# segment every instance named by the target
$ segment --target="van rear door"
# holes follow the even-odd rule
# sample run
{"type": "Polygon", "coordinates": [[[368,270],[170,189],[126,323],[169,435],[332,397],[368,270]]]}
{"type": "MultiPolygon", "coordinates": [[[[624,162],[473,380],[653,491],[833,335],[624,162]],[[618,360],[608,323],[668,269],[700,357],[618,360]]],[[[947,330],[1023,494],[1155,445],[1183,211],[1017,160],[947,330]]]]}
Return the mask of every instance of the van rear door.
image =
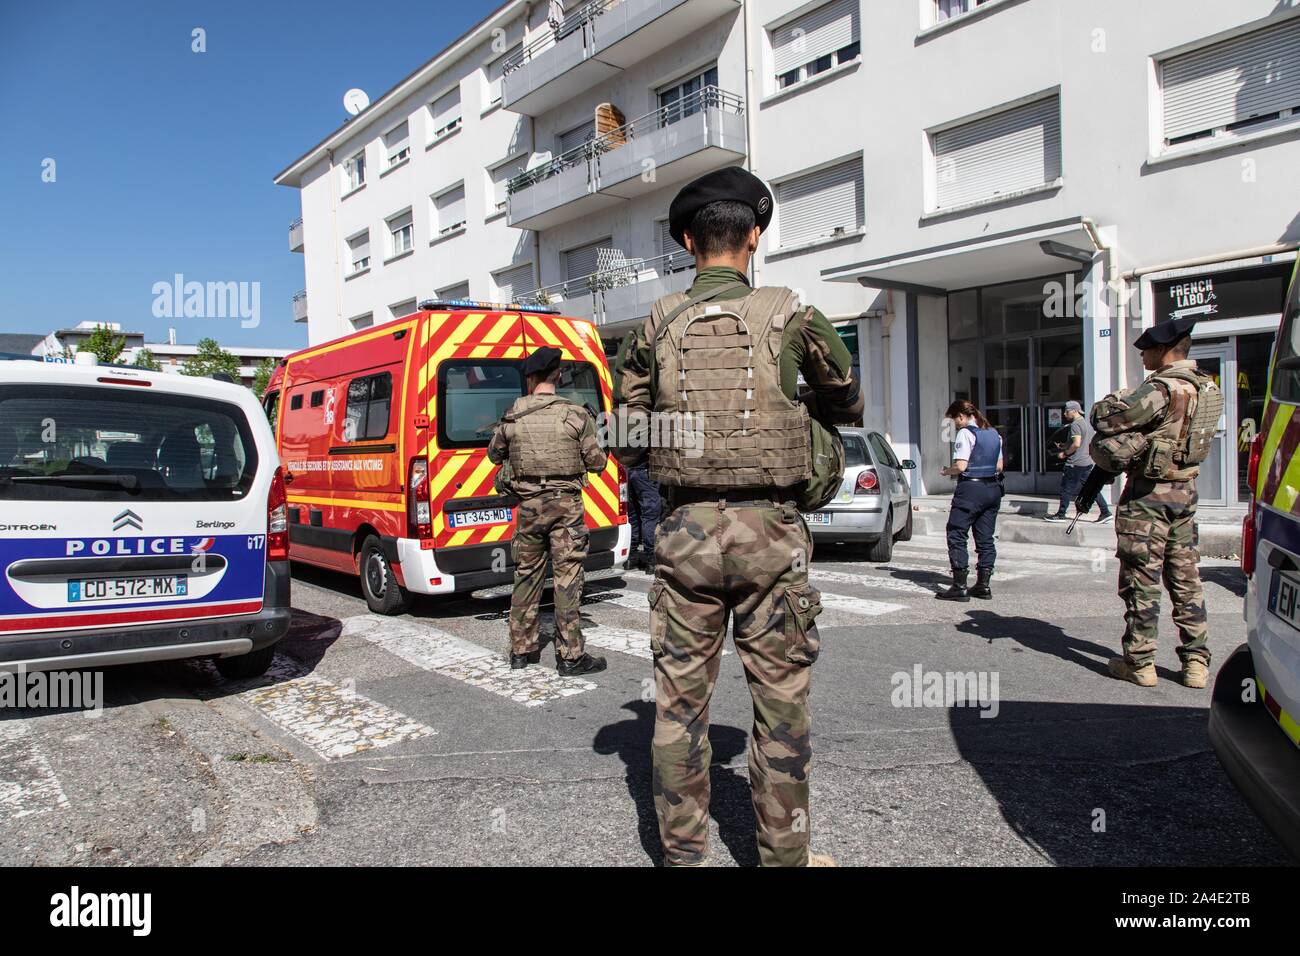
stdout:
{"type": "Polygon", "coordinates": [[[96,385],[83,378],[71,383],[0,381],[0,524],[7,528],[0,540],[0,636],[257,613],[263,604],[269,475],[277,467],[272,447],[260,449],[243,405],[159,386],[156,377],[140,378],[133,383],[96,385]]]}

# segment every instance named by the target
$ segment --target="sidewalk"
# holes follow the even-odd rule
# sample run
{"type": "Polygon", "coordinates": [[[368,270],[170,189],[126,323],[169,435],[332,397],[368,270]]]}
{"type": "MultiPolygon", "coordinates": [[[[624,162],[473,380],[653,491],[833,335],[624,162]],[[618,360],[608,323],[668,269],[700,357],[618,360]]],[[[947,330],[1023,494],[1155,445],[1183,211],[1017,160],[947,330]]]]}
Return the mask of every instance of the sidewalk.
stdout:
{"type": "MultiPolygon", "coordinates": [[[[1007,493],[1002,502],[997,525],[998,540],[1009,542],[1097,548],[1113,551],[1115,544],[1114,523],[1096,524],[1096,506],[1076,524],[1072,534],[1066,535],[1067,523],[1053,523],[1042,520],[1048,513],[1055,512],[1059,500],[1054,497],[1007,493]]],[[[1197,516],[1201,554],[1206,557],[1235,558],[1239,556],[1243,508],[1201,508],[1197,516]]],[[[952,495],[916,496],[913,500],[915,532],[919,534],[943,536],[952,495]]]]}

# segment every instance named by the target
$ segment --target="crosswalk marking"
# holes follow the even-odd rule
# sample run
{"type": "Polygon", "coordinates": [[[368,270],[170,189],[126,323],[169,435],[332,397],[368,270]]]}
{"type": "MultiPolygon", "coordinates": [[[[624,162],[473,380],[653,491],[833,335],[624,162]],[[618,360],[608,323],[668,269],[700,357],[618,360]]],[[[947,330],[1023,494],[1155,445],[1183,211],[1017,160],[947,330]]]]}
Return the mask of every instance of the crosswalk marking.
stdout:
{"type": "Polygon", "coordinates": [[[848,584],[870,589],[888,590],[928,596],[934,593],[936,589],[913,581],[890,577],[884,574],[874,575],[822,569],[813,567],[809,573],[810,579],[816,582],[822,581],[835,584],[848,584]]]}
{"type": "Polygon", "coordinates": [[[47,758],[23,721],[11,720],[0,724],[0,818],[16,819],[68,808],[69,803],[60,783],[47,758]]]}
{"type": "Polygon", "coordinates": [[[433,735],[436,731],[386,706],[338,685],[312,672],[291,658],[279,654],[263,679],[272,683],[241,692],[237,696],[248,703],[283,730],[303,743],[327,761],[433,735]]]}
{"type": "Polygon", "coordinates": [[[585,678],[562,678],[550,667],[535,666],[513,671],[504,656],[474,643],[423,625],[416,625],[374,615],[360,615],[343,621],[342,634],[360,637],[422,669],[483,689],[529,707],[533,707],[595,689],[597,685],[585,678]]]}
{"type": "MultiPolygon", "coordinates": [[[[600,623],[583,623],[582,630],[584,641],[587,646],[629,655],[648,660],[654,658],[650,646],[649,632],[600,623]]],[[[539,620],[544,627],[554,627],[554,614],[550,611],[541,613],[539,620]]],[[[724,647],[722,654],[726,655],[732,653],[724,647]]]]}
{"type": "MultiPolygon", "coordinates": [[[[826,617],[823,624],[844,624],[844,616],[861,617],[873,617],[904,609],[904,605],[826,592],[822,592],[822,605],[828,611],[837,612],[826,617]]],[[[635,591],[606,592],[589,595],[584,594],[583,603],[612,604],[648,613],[648,600],[645,592],[635,591]]]]}

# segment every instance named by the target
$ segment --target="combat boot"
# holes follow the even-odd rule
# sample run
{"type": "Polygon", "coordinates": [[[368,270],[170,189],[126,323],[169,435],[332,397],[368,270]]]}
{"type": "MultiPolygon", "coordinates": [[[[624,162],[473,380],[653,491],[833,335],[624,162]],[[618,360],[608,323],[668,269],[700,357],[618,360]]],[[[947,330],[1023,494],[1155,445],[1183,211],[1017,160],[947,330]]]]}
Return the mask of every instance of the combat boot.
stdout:
{"type": "Polygon", "coordinates": [[[1121,680],[1129,681],[1143,687],[1151,687],[1157,685],[1157,678],[1155,666],[1152,662],[1135,668],[1125,657],[1120,657],[1109,660],[1108,669],[1111,676],[1121,680]]]}
{"type": "Polygon", "coordinates": [[[1181,681],[1185,687],[1202,689],[1207,686],[1208,678],[1208,668],[1204,661],[1197,658],[1190,658],[1183,663],[1181,674],[1181,681]]]}
{"type": "Polygon", "coordinates": [[[540,660],[540,649],[529,653],[521,654],[510,653],[510,663],[511,669],[523,669],[527,667],[531,664],[537,664],[540,660]]]}
{"type": "Polygon", "coordinates": [[[967,590],[968,568],[952,569],[952,582],[948,589],[944,591],[937,592],[935,596],[937,599],[949,601],[968,602],[970,598],[967,590]]]}
{"type": "Polygon", "coordinates": [[[990,581],[992,573],[992,569],[987,569],[979,568],[977,571],[977,580],[974,586],[969,589],[969,596],[977,599],[990,600],[992,596],[990,585],[990,581]]]}
{"type": "Polygon", "coordinates": [[[571,661],[558,657],[556,668],[558,674],[563,677],[574,676],[580,676],[584,674],[599,672],[606,669],[607,663],[605,657],[594,657],[589,654],[585,653],[571,661]]]}
{"type": "Polygon", "coordinates": [[[808,856],[808,861],[806,865],[809,867],[838,867],[839,865],[832,856],[825,854],[815,854],[810,852],[808,856]]]}

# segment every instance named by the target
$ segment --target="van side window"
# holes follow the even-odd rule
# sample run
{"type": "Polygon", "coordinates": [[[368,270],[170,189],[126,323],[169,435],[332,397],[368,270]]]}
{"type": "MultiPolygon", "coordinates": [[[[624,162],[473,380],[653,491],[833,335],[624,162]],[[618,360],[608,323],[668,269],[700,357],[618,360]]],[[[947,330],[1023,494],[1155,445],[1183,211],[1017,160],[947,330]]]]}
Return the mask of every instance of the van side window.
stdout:
{"type": "Polygon", "coordinates": [[[523,393],[524,385],[519,361],[504,360],[447,361],[438,368],[438,417],[439,443],[444,447],[486,447],[495,425],[523,393]]]}
{"type": "Polygon", "coordinates": [[[388,435],[392,392],[392,377],[389,371],[351,380],[348,385],[346,410],[343,428],[343,441],[358,441],[383,438],[388,435]]]}
{"type": "Polygon", "coordinates": [[[1300,282],[1294,275],[1277,338],[1275,363],[1272,375],[1272,395],[1278,401],[1300,405],[1300,282]]]}
{"type": "Polygon", "coordinates": [[[290,410],[296,410],[301,409],[303,402],[303,397],[301,393],[292,396],[290,402],[290,410]]]}
{"type": "Polygon", "coordinates": [[[324,402],[324,390],[315,390],[311,394],[310,406],[314,408],[322,406],[324,402]]]}

